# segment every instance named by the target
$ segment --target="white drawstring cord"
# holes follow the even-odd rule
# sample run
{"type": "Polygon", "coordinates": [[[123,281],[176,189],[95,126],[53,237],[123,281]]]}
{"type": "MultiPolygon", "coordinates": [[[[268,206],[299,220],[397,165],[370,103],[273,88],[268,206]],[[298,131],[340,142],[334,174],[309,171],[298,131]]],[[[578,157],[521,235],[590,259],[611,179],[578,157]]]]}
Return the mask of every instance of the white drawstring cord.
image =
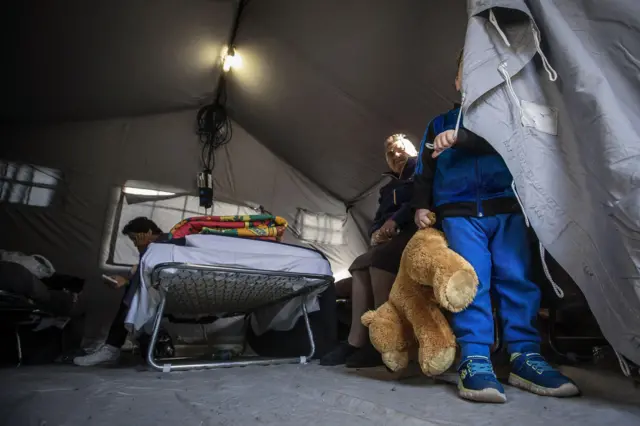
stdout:
{"type": "Polygon", "coordinates": [[[508,92],[518,110],[520,118],[521,124],[524,119],[522,106],[521,102],[516,93],[513,87],[512,83],[511,78],[507,69],[507,62],[503,62],[499,65],[498,70],[504,79],[507,87],[508,92]]]}
{"type": "Polygon", "coordinates": [[[512,83],[511,78],[507,69],[507,62],[503,62],[499,65],[498,70],[503,77],[506,83],[507,89],[515,104],[521,112],[521,103],[513,87],[512,83]]]}
{"type": "Polygon", "coordinates": [[[614,350],[614,352],[618,359],[620,367],[623,373],[626,377],[630,377],[631,375],[631,371],[629,365],[623,356],[618,353],[618,352],[614,350]]]}
{"type": "Polygon", "coordinates": [[[511,45],[507,38],[505,33],[503,32],[498,23],[492,8],[491,10],[490,8],[489,16],[489,20],[493,25],[503,40],[507,47],[511,47],[511,45]]]}
{"type": "Polygon", "coordinates": [[[525,219],[525,223],[527,227],[530,227],[530,223],[528,219],[528,217],[525,211],[524,206],[518,194],[517,189],[515,183],[515,181],[512,181],[511,186],[511,188],[515,195],[517,201],[523,213],[524,219],[525,219]]]}
{"type": "Polygon", "coordinates": [[[555,82],[558,76],[556,72],[549,62],[541,48],[541,35],[539,30],[537,26],[533,20],[531,23],[531,27],[533,34],[537,52],[540,56],[542,60],[543,66],[549,77],[549,81],[555,82]]]}
{"type": "MultiPolygon", "coordinates": [[[[542,243],[539,243],[539,252],[542,265],[545,276],[551,285],[556,295],[559,299],[564,299],[564,291],[553,279],[546,263],[545,256],[546,251],[542,243]]],[[[531,226],[530,222],[525,211],[524,206],[519,196],[516,188],[515,181],[512,181],[511,187],[513,191],[517,201],[522,211],[525,221],[527,227],[531,226]]]]}
{"type": "MultiPolygon", "coordinates": [[[[461,104],[457,119],[456,124],[454,131],[454,139],[457,139],[459,129],[461,124],[462,111],[462,105],[464,104],[465,96],[464,92],[462,92],[462,95],[461,104]]],[[[433,143],[430,143],[425,141],[425,147],[430,150],[434,150],[434,146],[433,143]]]]}
{"type": "MultiPolygon", "coordinates": [[[[550,81],[555,82],[558,76],[557,73],[551,65],[543,51],[541,45],[541,34],[535,22],[532,19],[531,23],[531,27],[537,52],[540,56],[543,64],[543,66],[549,77],[550,81]]],[[[490,9],[489,14],[489,21],[495,28],[507,47],[512,47],[506,35],[500,27],[493,11],[493,9],[490,9]]]]}
{"type": "Polygon", "coordinates": [[[460,127],[462,114],[463,112],[463,107],[465,99],[465,95],[463,91],[462,93],[461,106],[460,106],[456,123],[454,131],[454,139],[457,139],[458,133],[460,127]]]}
{"type": "Polygon", "coordinates": [[[554,281],[549,270],[545,259],[545,255],[546,251],[542,243],[539,243],[539,251],[542,265],[545,276],[551,284],[556,295],[560,299],[564,299],[564,292],[562,288],[554,281]]]}

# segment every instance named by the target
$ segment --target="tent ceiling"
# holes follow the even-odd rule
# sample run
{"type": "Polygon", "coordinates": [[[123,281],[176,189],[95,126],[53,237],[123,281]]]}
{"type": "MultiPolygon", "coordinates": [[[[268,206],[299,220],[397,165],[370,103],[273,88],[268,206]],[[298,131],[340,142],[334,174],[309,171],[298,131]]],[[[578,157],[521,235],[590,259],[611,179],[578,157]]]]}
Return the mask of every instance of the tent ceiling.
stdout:
{"type": "Polygon", "coordinates": [[[2,102],[2,115],[13,118],[32,120],[61,120],[96,119],[166,112],[194,106],[214,90],[219,68],[215,66],[223,46],[228,38],[235,11],[234,2],[205,0],[182,2],[173,0],[135,1],[122,0],[92,1],[73,0],[44,2],[31,0],[17,3],[3,16],[12,28],[4,38],[4,52],[11,52],[15,65],[4,71],[11,74],[3,80],[10,97],[2,102]]]}
{"type": "MultiPolygon", "coordinates": [[[[456,99],[452,84],[455,56],[463,42],[467,17],[465,1],[442,2],[418,0],[372,1],[362,0],[327,0],[320,2],[292,0],[251,1],[241,22],[236,44],[243,59],[244,67],[233,74],[229,89],[229,109],[234,119],[277,154],[326,189],[347,200],[373,184],[385,167],[381,153],[382,138],[398,130],[409,134],[417,143],[429,117],[448,107],[456,99]]],[[[211,93],[217,80],[215,61],[230,32],[235,6],[233,1],[192,0],[188,3],[166,0],[152,2],[130,1],[86,2],[75,0],[62,3],[26,1],[15,7],[13,37],[4,37],[5,52],[12,52],[17,64],[6,72],[2,115],[19,120],[65,120],[102,118],[162,112],[196,106],[211,93]]]]}

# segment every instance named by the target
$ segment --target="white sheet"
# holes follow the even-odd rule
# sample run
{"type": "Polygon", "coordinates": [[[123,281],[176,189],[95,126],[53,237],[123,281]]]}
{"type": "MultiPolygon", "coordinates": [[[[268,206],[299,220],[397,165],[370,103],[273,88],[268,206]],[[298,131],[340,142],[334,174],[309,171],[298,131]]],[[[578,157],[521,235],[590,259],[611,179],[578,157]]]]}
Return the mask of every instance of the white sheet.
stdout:
{"type": "MultiPolygon", "coordinates": [[[[160,300],[160,292],[151,286],[151,274],[155,266],[162,263],[173,262],[250,268],[259,270],[280,271],[327,275],[332,276],[330,264],[320,253],[306,248],[263,241],[213,235],[192,235],[186,237],[186,246],[180,246],[169,244],[152,244],[142,258],[140,269],[141,274],[141,284],[132,301],[126,320],[128,326],[137,331],[150,324],[153,319],[160,300]]],[[[300,297],[281,304],[259,310],[252,315],[251,322],[253,330],[258,336],[269,330],[278,330],[283,331],[291,329],[302,314],[300,297]]],[[[317,291],[309,296],[307,303],[308,313],[319,310],[317,291]]]]}

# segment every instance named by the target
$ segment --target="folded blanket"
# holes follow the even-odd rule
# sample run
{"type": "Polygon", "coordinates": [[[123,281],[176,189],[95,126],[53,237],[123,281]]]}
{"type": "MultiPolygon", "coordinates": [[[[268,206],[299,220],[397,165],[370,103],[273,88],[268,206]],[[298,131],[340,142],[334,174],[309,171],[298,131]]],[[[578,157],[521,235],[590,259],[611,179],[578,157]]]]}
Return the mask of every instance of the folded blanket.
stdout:
{"type": "Polygon", "coordinates": [[[188,235],[199,234],[208,234],[227,235],[264,240],[281,241],[288,224],[286,220],[281,217],[261,214],[263,215],[222,216],[208,216],[188,218],[175,225],[170,232],[171,238],[181,238],[188,235]]]}

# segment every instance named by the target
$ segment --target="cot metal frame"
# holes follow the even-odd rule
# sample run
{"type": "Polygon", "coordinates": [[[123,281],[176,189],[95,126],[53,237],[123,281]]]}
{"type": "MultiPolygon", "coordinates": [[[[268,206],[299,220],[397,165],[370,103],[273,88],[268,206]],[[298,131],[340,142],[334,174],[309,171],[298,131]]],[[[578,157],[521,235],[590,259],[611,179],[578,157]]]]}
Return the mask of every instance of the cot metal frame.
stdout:
{"type": "MultiPolygon", "coordinates": [[[[173,262],[157,264],[152,271],[152,285],[160,291],[161,299],[155,315],[150,342],[146,356],[147,363],[152,369],[164,372],[251,366],[258,365],[305,364],[315,355],[315,345],[306,305],[308,295],[313,292],[329,286],[334,282],[334,278],[328,275],[262,270],[221,265],[209,265],[173,262]],[[237,277],[261,277],[296,280],[305,280],[306,284],[303,288],[291,292],[285,296],[251,308],[243,312],[233,312],[239,314],[249,314],[257,309],[288,301],[297,297],[301,297],[301,308],[310,346],[309,354],[290,358],[262,358],[235,360],[217,360],[193,362],[184,362],[184,358],[156,358],[154,351],[157,342],[162,320],[166,315],[172,315],[167,310],[168,301],[172,294],[172,285],[162,286],[162,279],[169,279],[181,271],[188,271],[192,273],[226,274],[228,276],[233,275],[237,277]]],[[[216,306],[211,306],[211,310],[208,314],[216,314],[216,306]]],[[[217,285],[213,283],[208,285],[217,285]]]]}

